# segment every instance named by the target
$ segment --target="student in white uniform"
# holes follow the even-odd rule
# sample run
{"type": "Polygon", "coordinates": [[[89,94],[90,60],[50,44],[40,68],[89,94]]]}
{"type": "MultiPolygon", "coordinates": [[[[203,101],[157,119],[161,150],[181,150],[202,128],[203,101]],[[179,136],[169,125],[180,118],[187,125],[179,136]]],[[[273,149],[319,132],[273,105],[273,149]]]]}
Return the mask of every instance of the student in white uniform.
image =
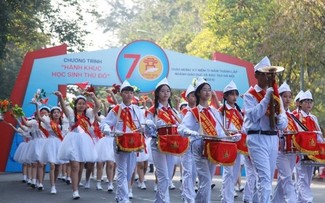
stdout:
{"type": "MultiPolygon", "coordinates": [[[[239,133],[240,134],[243,122],[243,116],[239,107],[236,102],[239,94],[236,84],[232,81],[224,88],[223,92],[224,104],[219,110],[224,123],[223,124],[225,129],[228,130],[239,133]]],[[[230,166],[223,166],[222,187],[221,191],[222,195],[222,202],[226,203],[230,203],[234,202],[235,190],[235,186],[238,176],[240,168],[240,153],[238,152],[234,165],[230,166]]]]}
{"type": "Polygon", "coordinates": [[[152,137],[151,144],[151,151],[154,164],[156,168],[157,181],[157,189],[154,202],[159,203],[170,203],[169,190],[169,186],[172,176],[174,168],[175,162],[175,156],[170,154],[162,153],[159,149],[157,143],[159,129],[162,128],[163,129],[172,125],[171,129],[177,131],[177,127],[180,123],[180,119],[178,115],[176,110],[172,107],[171,100],[172,93],[166,77],[156,85],[154,105],[147,111],[146,122],[146,135],[152,137]]]}
{"type": "MultiPolygon", "coordinates": [[[[308,90],[300,95],[300,110],[295,115],[308,130],[309,131],[313,131],[317,132],[317,142],[324,142],[323,138],[318,121],[317,117],[311,113],[314,103],[313,98],[311,92],[308,90]]],[[[309,203],[313,202],[313,196],[311,188],[310,189],[313,174],[314,166],[308,165],[303,165],[301,162],[302,157],[301,156],[296,166],[297,174],[298,178],[297,181],[298,203],[309,203]]]]}
{"type": "Polygon", "coordinates": [[[204,144],[203,137],[200,135],[205,134],[206,136],[219,137],[219,138],[226,136],[220,125],[221,121],[220,115],[217,109],[212,106],[209,106],[209,101],[211,98],[211,87],[209,83],[202,78],[200,78],[196,81],[195,90],[196,102],[197,106],[187,113],[183,119],[181,125],[178,126],[178,132],[183,136],[189,136],[191,141],[191,146],[196,166],[197,173],[199,181],[199,188],[197,194],[195,198],[195,202],[206,203],[211,202],[211,184],[212,178],[215,172],[216,166],[215,164],[209,161],[206,157],[202,157],[203,153],[203,148],[204,144]]]}
{"type": "Polygon", "coordinates": [[[68,119],[70,124],[70,130],[65,137],[59,149],[59,159],[65,161],[70,161],[71,171],[71,177],[73,194],[72,195],[73,199],[79,199],[80,197],[78,188],[80,181],[85,162],[95,162],[97,159],[97,154],[95,150],[95,143],[91,136],[89,130],[96,114],[98,113],[99,109],[99,103],[94,93],[92,92],[87,92],[86,95],[89,96],[94,103],[94,108],[87,108],[87,101],[86,97],[81,95],[77,96],[74,102],[74,106],[73,110],[69,107],[65,105],[61,92],[57,91],[54,93],[57,95],[64,113],[68,119]]]}
{"type": "MultiPolygon", "coordinates": [[[[130,132],[133,137],[139,130],[141,131],[141,126],[144,122],[144,116],[142,110],[138,106],[131,104],[134,94],[134,89],[126,79],[121,86],[120,93],[122,99],[122,103],[114,107],[108,114],[105,119],[102,120],[101,125],[102,132],[106,135],[111,133],[112,131],[118,134],[110,134],[118,136],[120,135],[125,136],[123,135],[130,132]]],[[[132,192],[129,187],[129,183],[136,166],[136,151],[128,151],[128,149],[122,149],[121,146],[117,146],[116,138],[114,142],[115,152],[115,158],[117,169],[116,194],[116,201],[120,203],[126,203],[130,202],[129,200],[130,192],[132,192]]],[[[134,137],[135,140],[141,137],[134,137]]]]}
{"type": "MultiPolygon", "coordinates": [[[[255,77],[257,80],[257,84],[246,93],[244,95],[244,111],[245,109],[244,123],[243,127],[247,133],[247,144],[250,157],[258,175],[258,184],[259,203],[269,203],[272,190],[272,182],[276,164],[276,160],[278,152],[278,146],[279,142],[278,135],[278,130],[282,130],[286,127],[288,122],[281,100],[279,99],[277,107],[274,110],[275,114],[271,116],[268,107],[272,97],[274,98],[274,88],[269,86],[270,80],[274,80],[275,73],[267,72],[263,72],[266,67],[272,66],[267,56],[265,57],[254,67],[255,73],[255,77]],[[273,123],[270,122],[271,118],[274,118],[275,122],[273,123]]],[[[274,102],[278,100],[274,99],[274,102]]]]}
{"type": "Polygon", "coordinates": [[[285,130],[281,132],[280,137],[280,151],[279,151],[276,164],[278,169],[278,177],[277,184],[274,191],[272,198],[273,203],[283,202],[290,203],[297,203],[297,195],[295,191],[295,187],[292,178],[293,170],[296,164],[296,157],[297,157],[296,153],[287,153],[290,151],[284,151],[285,149],[286,135],[283,134],[293,132],[298,132],[298,127],[293,119],[293,114],[290,113],[289,107],[292,101],[292,95],[291,90],[288,84],[285,81],[279,88],[279,93],[283,102],[284,107],[288,120],[288,125],[285,130]]]}
{"type": "MultiPolygon", "coordinates": [[[[184,202],[193,203],[194,203],[195,197],[196,196],[195,189],[196,173],[196,169],[193,154],[191,148],[189,148],[185,154],[180,157],[181,161],[182,169],[182,191],[181,195],[184,202]]],[[[187,101],[188,105],[180,111],[182,120],[189,110],[196,106],[195,88],[194,88],[192,84],[190,84],[187,89],[185,93],[185,97],[187,101]]]]}

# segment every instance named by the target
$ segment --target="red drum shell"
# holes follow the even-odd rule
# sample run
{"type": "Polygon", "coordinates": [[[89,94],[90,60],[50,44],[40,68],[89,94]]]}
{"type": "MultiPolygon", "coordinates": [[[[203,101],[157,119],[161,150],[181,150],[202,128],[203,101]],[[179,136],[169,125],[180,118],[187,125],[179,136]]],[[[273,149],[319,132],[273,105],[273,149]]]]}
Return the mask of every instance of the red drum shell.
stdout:
{"type": "Polygon", "coordinates": [[[116,137],[116,143],[120,150],[123,151],[128,152],[139,151],[145,148],[145,143],[144,136],[140,133],[124,133],[123,135],[116,137]]]}

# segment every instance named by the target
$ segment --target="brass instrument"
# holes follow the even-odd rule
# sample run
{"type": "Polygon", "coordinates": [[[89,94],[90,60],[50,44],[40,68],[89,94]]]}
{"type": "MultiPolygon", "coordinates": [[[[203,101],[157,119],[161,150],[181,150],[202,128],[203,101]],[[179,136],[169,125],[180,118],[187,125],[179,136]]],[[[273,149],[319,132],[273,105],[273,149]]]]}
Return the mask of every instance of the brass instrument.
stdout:
{"type": "MultiPolygon", "coordinates": [[[[267,66],[262,68],[261,68],[257,71],[268,74],[267,75],[268,85],[269,87],[273,87],[275,83],[275,79],[276,73],[281,72],[284,70],[284,67],[276,66],[267,66]]],[[[270,107],[270,116],[269,114],[270,126],[271,130],[274,130],[276,124],[275,113],[280,113],[275,110],[280,108],[276,108],[274,100],[274,97],[272,96],[269,103],[270,107]]]]}

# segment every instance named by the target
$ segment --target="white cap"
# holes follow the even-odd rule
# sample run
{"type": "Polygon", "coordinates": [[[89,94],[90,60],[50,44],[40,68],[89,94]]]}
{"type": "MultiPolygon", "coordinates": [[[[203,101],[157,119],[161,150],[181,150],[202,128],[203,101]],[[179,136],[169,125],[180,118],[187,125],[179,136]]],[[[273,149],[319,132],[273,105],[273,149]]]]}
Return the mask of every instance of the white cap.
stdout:
{"type": "Polygon", "coordinates": [[[156,89],[160,86],[162,85],[166,85],[170,87],[170,86],[166,77],[164,78],[156,85],[155,89],[156,89]]]}
{"type": "Polygon", "coordinates": [[[295,103],[298,99],[299,102],[300,96],[305,92],[302,90],[301,89],[294,99],[295,103]]]}
{"type": "Polygon", "coordinates": [[[85,96],[81,95],[78,95],[75,100],[82,99],[86,101],[87,100],[85,96]]]}
{"type": "Polygon", "coordinates": [[[47,106],[41,106],[39,109],[40,112],[41,110],[45,109],[49,112],[50,112],[50,108],[47,106]]]}
{"type": "Polygon", "coordinates": [[[308,99],[313,100],[312,94],[311,94],[310,90],[308,90],[303,93],[301,95],[299,99],[299,101],[306,100],[308,99]]]}
{"type": "Polygon", "coordinates": [[[232,81],[224,88],[223,93],[233,90],[238,90],[236,84],[232,81]]]}
{"type": "Polygon", "coordinates": [[[127,87],[132,87],[133,88],[127,80],[125,80],[122,84],[120,88],[120,91],[121,93],[123,89],[127,87]]]}
{"type": "Polygon", "coordinates": [[[195,89],[193,85],[191,84],[190,84],[187,89],[185,93],[185,97],[187,97],[190,93],[195,91],[195,89]]]}
{"type": "Polygon", "coordinates": [[[291,92],[291,90],[289,86],[286,82],[285,80],[281,86],[280,86],[278,90],[280,95],[281,93],[285,92],[291,92]]]}
{"type": "Polygon", "coordinates": [[[62,112],[61,108],[57,106],[54,106],[51,108],[51,112],[52,111],[56,109],[60,111],[61,112],[62,112]]]}
{"type": "Polygon", "coordinates": [[[201,85],[205,83],[208,84],[208,82],[202,77],[198,77],[200,78],[196,78],[198,79],[196,80],[194,85],[195,89],[195,90],[201,85]]]}
{"type": "Polygon", "coordinates": [[[262,68],[266,67],[271,66],[271,63],[268,57],[266,55],[261,61],[254,66],[254,72],[255,72],[262,68]]]}

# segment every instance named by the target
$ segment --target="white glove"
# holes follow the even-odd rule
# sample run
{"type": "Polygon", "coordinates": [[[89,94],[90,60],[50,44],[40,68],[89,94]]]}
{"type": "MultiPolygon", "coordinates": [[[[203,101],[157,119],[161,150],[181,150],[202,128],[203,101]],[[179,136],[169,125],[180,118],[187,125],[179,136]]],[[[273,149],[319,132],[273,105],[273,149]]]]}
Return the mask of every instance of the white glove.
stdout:
{"type": "Polygon", "coordinates": [[[146,120],[145,123],[145,129],[144,129],[146,136],[154,136],[156,132],[156,127],[155,123],[151,120],[146,120]]]}
{"type": "Polygon", "coordinates": [[[155,128],[156,130],[156,125],[155,124],[151,119],[150,121],[149,119],[145,121],[145,125],[151,128],[155,128]]]}
{"type": "Polygon", "coordinates": [[[188,129],[185,129],[184,131],[184,135],[190,136],[195,138],[200,136],[198,132],[188,129]]]}
{"type": "Polygon", "coordinates": [[[106,135],[110,135],[111,129],[108,125],[105,125],[102,130],[102,132],[106,135]]]}
{"type": "Polygon", "coordinates": [[[268,87],[270,88],[267,88],[266,92],[266,96],[265,97],[269,100],[271,97],[274,91],[273,87],[268,87]]]}

